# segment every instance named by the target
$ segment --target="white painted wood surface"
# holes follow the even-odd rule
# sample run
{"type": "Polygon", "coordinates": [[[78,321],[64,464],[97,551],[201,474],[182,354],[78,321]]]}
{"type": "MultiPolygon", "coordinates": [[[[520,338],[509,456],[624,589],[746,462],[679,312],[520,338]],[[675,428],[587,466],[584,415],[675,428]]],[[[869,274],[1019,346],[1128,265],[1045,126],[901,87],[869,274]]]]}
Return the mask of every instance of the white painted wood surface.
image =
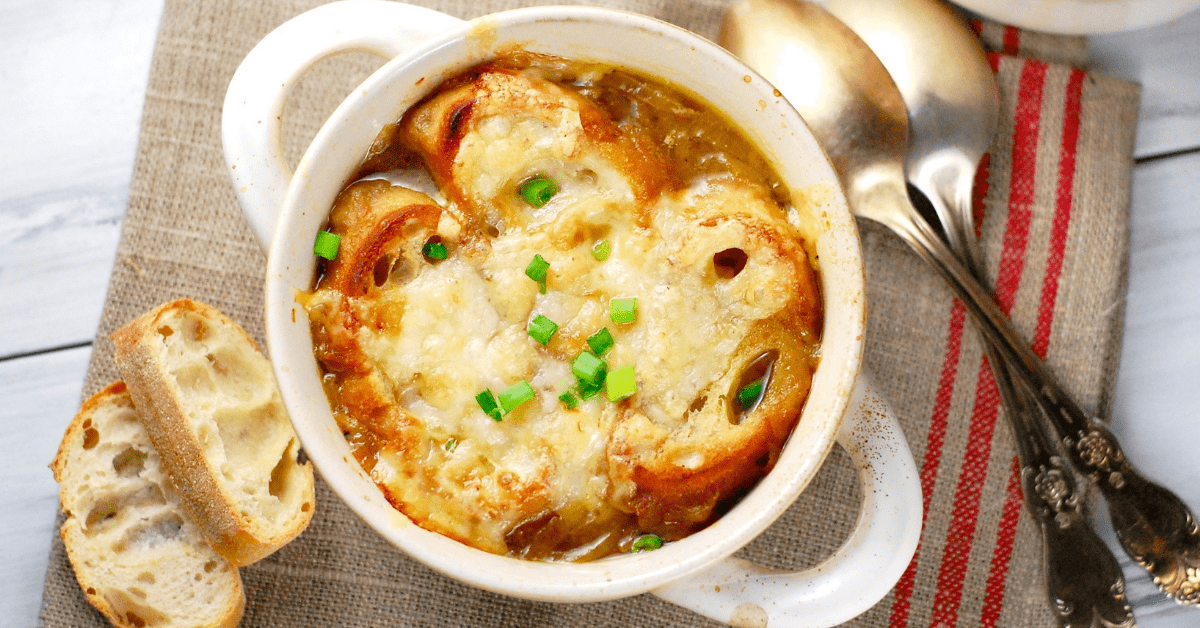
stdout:
{"type": "MultiPolygon", "coordinates": [[[[0,0],[0,183],[0,295],[0,430],[0,628],[35,627],[58,492],[48,469],[63,430],[74,413],[108,281],[128,189],[153,43],[162,0],[0,0]]],[[[1113,424],[1134,462],[1200,509],[1200,422],[1194,418],[1200,403],[1200,12],[1175,23],[1138,32],[1093,38],[1095,68],[1142,82],[1144,91],[1137,155],[1145,159],[1135,170],[1132,251],[1124,350],[1113,424]]],[[[1200,627],[1200,610],[1179,607],[1158,595],[1138,567],[1128,567],[1129,592],[1142,628],[1200,627]]]]}

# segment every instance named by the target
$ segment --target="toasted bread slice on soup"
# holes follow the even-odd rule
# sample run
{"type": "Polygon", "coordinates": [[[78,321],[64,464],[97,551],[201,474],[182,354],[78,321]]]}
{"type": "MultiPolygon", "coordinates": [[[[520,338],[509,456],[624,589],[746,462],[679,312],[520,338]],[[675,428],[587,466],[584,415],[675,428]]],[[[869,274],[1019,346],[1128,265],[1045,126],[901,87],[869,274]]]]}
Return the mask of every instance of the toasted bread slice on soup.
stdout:
{"type": "Polygon", "coordinates": [[[681,159],[668,159],[659,143],[632,135],[590,100],[532,72],[484,66],[449,81],[387,133],[422,159],[449,204],[377,179],[356,181],[343,190],[330,214],[329,229],[341,236],[342,251],[322,271],[315,292],[300,297],[313,323],[315,354],[333,382],[325,387],[331,406],[357,457],[395,506],[419,524],[488,551],[530,558],[585,559],[608,554],[639,530],[677,538],[703,526],[773,466],[806,398],[819,344],[820,290],[800,237],[767,187],[739,174],[674,173],[681,159]],[[589,349],[588,337],[606,328],[613,342],[602,356],[612,370],[636,365],[636,395],[613,403],[584,400],[568,408],[558,396],[576,390],[571,362],[589,349]],[[516,381],[537,392],[536,399],[488,419],[476,395],[503,392],[516,381]],[[525,201],[523,184],[539,176],[555,181],[557,192],[542,205],[525,201]],[[610,319],[611,300],[639,296],[636,324],[610,319]],[[757,377],[770,382],[748,408],[737,405],[738,393],[757,377]],[[541,315],[557,325],[552,338],[535,342],[526,330],[541,315]],[[535,253],[550,264],[540,286],[526,268],[535,253]],[[441,260],[422,257],[422,247],[435,240],[447,248],[441,260]],[[612,246],[602,263],[592,250],[599,240],[612,246]]]}
{"type": "Polygon", "coordinates": [[[307,526],[315,506],[312,463],[299,461],[299,444],[281,399],[271,366],[245,331],[227,316],[207,305],[186,299],[163,304],[113,333],[116,362],[174,489],[180,495],[183,506],[216,551],[238,567],[255,562],[287,543],[307,526]]]}
{"type": "Polygon", "coordinates": [[[124,383],[116,382],[87,400],[67,430],[51,468],[60,486],[60,499],[67,516],[60,530],[69,560],[88,601],[120,628],[212,628],[236,626],[242,615],[245,601],[241,579],[236,568],[212,549],[167,485],[161,461],[145,432],[124,383]]]}

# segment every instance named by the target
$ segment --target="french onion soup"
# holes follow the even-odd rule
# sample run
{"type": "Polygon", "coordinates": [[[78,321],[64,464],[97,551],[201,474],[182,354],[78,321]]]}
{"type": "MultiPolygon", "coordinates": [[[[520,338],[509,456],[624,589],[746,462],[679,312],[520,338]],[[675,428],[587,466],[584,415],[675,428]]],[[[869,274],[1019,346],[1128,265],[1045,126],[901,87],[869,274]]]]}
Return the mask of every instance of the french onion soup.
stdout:
{"type": "Polygon", "coordinates": [[[536,560],[588,560],[674,541],[710,524],[772,468],[802,409],[818,358],[822,311],[814,260],[802,235],[806,209],[781,187],[767,159],[721,114],[690,93],[621,69],[514,51],[448,79],[381,133],[361,167],[339,194],[314,250],[323,257],[313,291],[303,295],[329,404],[358,461],[399,511],[421,526],[489,552],[536,560]],[[421,192],[392,182],[416,169],[436,184],[421,192]]]}

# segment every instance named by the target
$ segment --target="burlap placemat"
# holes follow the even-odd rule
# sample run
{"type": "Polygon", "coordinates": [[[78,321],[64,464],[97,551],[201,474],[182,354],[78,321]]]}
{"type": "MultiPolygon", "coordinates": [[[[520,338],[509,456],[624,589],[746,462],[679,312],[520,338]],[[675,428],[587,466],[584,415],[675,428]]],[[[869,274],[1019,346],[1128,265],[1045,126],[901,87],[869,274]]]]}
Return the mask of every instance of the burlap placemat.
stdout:
{"type": "MultiPolygon", "coordinates": [[[[1001,302],[1084,407],[1107,417],[1120,347],[1127,253],[1132,154],[1139,90],[1136,85],[1083,72],[1085,40],[1042,35],[974,22],[993,54],[1003,100],[1003,118],[976,189],[988,265],[1001,302]]],[[[1052,626],[1039,559],[1040,538],[1022,507],[1010,433],[975,333],[941,281],[897,240],[873,225],[863,225],[869,288],[868,365],[898,413],[920,470],[925,500],[925,529],[917,556],[893,592],[852,626],[1052,626]]],[[[113,274],[83,392],[86,397],[117,377],[108,336],[116,328],[159,303],[182,296],[203,300],[225,311],[261,340],[262,287],[265,258],[237,207],[222,157],[219,114],[226,86],[245,53],[272,28],[315,4],[317,0],[167,0],[155,50],[129,202],[113,274]]],[[[711,626],[712,622],[647,595],[616,602],[580,605],[536,603],[485,593],[447,579],[403,556],[361,523],[319,481],[317,514],[305,534],[278,553],[242,571],[249,599],[242,626],[711,626]]],[[[837,449],[819,476],[781,520],[740,554],[768,565],[794,569],[815,563],[835,550],[856,519],[859,488],[846,456],[837,449]]],[[[347,55],[322,62],[298,86],[285,117],[287,148],[293,163],[338,101],[382,62],[366,56],[347,55]]],[[[57,536],[51,548],[40,626],[56,627],[104,626],[105,619],[86,605],[57,536]]],[[[614,0],[595,3],[651,15],[714,38],[727,0],[614,0]]],[[[515,0],[426,0],[419,3],[465,18],[532,3],[515,0]]]]}

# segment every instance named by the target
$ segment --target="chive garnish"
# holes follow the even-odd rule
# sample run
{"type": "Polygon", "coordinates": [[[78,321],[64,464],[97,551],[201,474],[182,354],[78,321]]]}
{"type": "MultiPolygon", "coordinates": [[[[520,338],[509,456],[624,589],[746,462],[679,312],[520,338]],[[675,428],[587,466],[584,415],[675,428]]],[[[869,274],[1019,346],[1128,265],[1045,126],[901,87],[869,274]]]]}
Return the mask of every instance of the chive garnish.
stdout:
{"type": "Polygon", "coordinates": [[[500,404],[503,408],[505,413],[509,413],[522,404],[535,398],[535,393],[532,387],[528,382],[521,380],[500,393],[499,398],[500,404]]]}
{"type": "Polygon", "coordinates": [[[764,378],[759,378],[742,388],[737,395],[737,399],[740,407],[743,411],[748,410],[760,399],[763,393],[764,378]]]}
{"type": "Polygon", "coordinates": [[[493,394],[488,388],[476,395],[476,401],[484,412],[486,414],[494,420],[498,422],[502,421],[502,413],[493,394]]]}
{"type": "Polygon", "coordinates": [[[448,250],[444,243],[432,240],[425,243],[422,250],[424,256],[432,260],[445,260],[448,256],[448,250]]]}
{"type": "Polygon", "coordinates": [[[603,328],[587,338],[587,343],[596,356],[601,356],[614,345],[614,340],[607,328],[603,328]]]}
{"type": "Polygon", "coordinates": [[[616,402],[622,400],[631,396],[637,392],[637,385],[634,367],[630,366],[618,369],[608,374],[605,381],[605,385],[607,390],[607,396],[610,402],[616,402]]]}
{"type": "Polygon", "coordinates": [[[615,298],[610,301],[610,316],[612,321],[619,324],[628,323],[634,323],[637,319],[637,297],[631,297],[627,298],[615,298]]]}
{"type": "Polygon", "coordinates": [[[340,244],[340,236],[328,231],[319,231],[314,242],[313,253],[318,256],[331,260],[336,259],[340,244]]]}
{"type": "Polygon", "coordinates": [[[546,285],[548,270],[550,265],[539,253],[535,255],[525,270],[525,274],[539,284],[539,292],[546,295],[546,285]]]}
{"type": "Polygon", "coordinates": [[[596,384],[586,383],[580,380],[579,387],[579,396],[584,401],[588,401],[597,395],[603,387],[603,383],[596,384]]]}
{"type": "Polygon", "coordinates": [[[538,315],[530,323],[527,330],[528,334],[543,346],[547,345],[550,340],[557,330],[559,326],[550,319],[542,315],[538,315]]]}
{"type": "Polygon", "coordinates": [[[585,385],[598,388],[603,382],[606,372],[606,366],[604,362],[594,355],[586,351],[582,351],[577,357],[572,364],[572,372],[579,380],[581,384],[581,389],[585,385]]]}
{"type": "Polygon", "coordinates": [[[612,246],[610,242],[606,240],[601,240],[594,245],[591,252],[597,261],[605,261],[610,255],[612,246]]]}
{"type": "Polygon", "coordinates": [[[645,534],[634,539],[631,548],[631,552],[640,552],[656,550],[661,548],[663,544],[663,539],[659,536],[655,534],[645,534]]]}
{"type": "Polygon", "coordinates": [[[527,180],[520,185],[519,190],[520,196],[531,206],[535,208],[542,208],[559,190],[558,185],[551,179],[544,176],[538,175],[527,180]]]}
{"type": "Polygon", "coordinates": [[[574,394],[569,391],[566,391],[559,395],[559,400],[566,405],[568,409],[576,409],[579,404],[579,399],[574,394]]]}
{"type": "Polygon", "coordinates": [[[457,446],[458,442],[455,438],[452,437],[445,442],[444,449],[448,452],[453,452],[457,446]]]}

